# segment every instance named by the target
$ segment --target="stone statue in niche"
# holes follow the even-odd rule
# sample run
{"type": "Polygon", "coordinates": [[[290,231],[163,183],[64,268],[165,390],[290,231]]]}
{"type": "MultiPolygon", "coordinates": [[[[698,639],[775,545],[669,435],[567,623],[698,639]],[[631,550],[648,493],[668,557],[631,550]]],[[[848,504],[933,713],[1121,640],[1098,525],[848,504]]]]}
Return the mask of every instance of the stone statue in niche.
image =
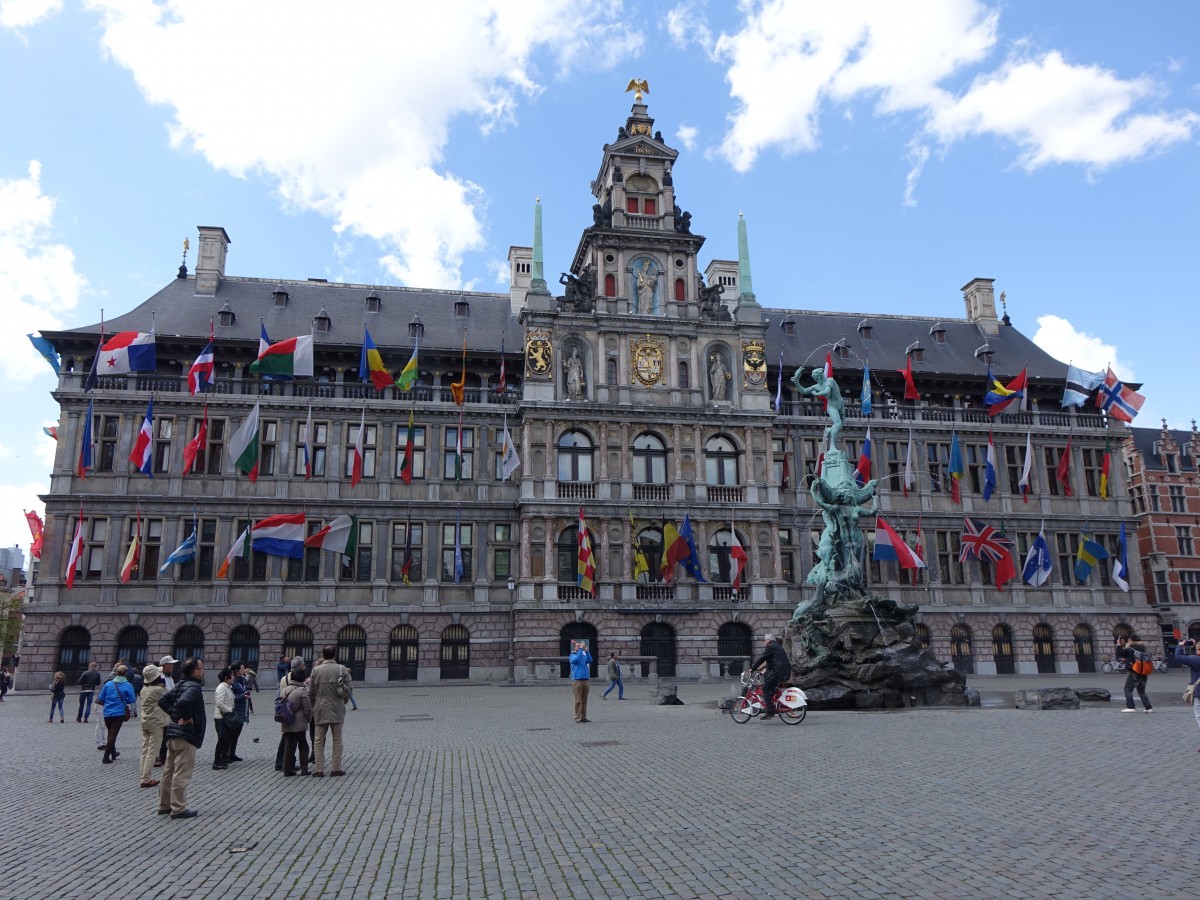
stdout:
{"type": "Polygon", "coordinates": [[[713,353],[710,358],[710,364],[709,375],[712,400],[717,401],[726,401],[728,383],[731,379],[731,375],[720,353],[713,353]]]}
{"type": "Polygon", "coordinates": [[[564,370],[567,399],[574,400],[584,400],[585,380],[583,364],[579,356],[578,347],[573,347],[571,356],[564,363],[564,370]]]}
{"type": "Polygon", "coordinates": [[[646,260],[637,271],[637,295],[638,299],[637,310],[638,314],[651,314],[653,310],[655,289],[657,281],[657,273],[650,262],[646,260]]]}

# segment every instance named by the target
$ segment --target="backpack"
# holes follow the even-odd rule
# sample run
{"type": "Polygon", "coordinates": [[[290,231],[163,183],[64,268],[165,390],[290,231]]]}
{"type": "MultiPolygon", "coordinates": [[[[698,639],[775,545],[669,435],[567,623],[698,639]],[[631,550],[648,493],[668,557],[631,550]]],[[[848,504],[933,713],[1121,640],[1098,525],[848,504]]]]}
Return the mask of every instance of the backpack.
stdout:
{"type": "Polygon", "coordinates": [[[1134,674],[1142,676],[1146,676],[1152,673],[1153,669],[1152,661],[1149,653],[1141,650],[1134,651],[1134,660],[1131,667],[1134,674]]]}
{"type": "Polygon", "coordinates": [[[284,696],[276,697],[274,711],[274,720],[279,723],[289,725],[294,723],[295,719],[295,713],[289,701],[284,696]]]}

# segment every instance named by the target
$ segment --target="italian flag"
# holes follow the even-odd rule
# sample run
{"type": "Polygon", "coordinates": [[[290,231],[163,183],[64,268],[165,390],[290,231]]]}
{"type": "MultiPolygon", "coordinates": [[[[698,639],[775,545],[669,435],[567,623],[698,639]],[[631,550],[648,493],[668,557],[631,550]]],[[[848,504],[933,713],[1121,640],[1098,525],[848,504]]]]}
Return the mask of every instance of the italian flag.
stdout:
{"type": "Polygon", "coordinates": [[[341,554],[347,564],[357,551],[358,528],[357,517],[348,515],[340,515],[319,531],[305,540],[305,546],[309,548],[317,548],[341,554]]]}
{"type": "Polygon", "coordinates": [[[261,351],[256,361],[249,367],[251,372],[262,375],[305,376],[313,377],[313,337],[309,335],[286,339],[270,345],[261,351]]]}
{"type": "Polygon", "coordinates": [[[247,474],[251,482],[256,482],[258,474],[259,454],[259,403],[254,408],[233,435],[228,448],[228,455],[237,470],[247,474]]]}

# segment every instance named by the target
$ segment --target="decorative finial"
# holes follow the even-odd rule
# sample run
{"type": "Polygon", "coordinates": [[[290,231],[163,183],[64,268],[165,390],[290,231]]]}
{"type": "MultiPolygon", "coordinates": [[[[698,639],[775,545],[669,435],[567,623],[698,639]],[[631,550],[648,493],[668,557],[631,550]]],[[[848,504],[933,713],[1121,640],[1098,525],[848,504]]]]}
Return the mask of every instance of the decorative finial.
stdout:
{"type": "Polygon", "coordinates": [[[644,79],[633,78],[629,82],[625,90],[627,92],[631,90],[635,91],[635,95],[634,99],[636,103],[641,103],[643,99],[643,93],[649,93],[648,82],[644,79]]]}
{"type": "Polygon", "coordinates": [[[189,240],[185,237],[183,241],[182,250],[182,261],[177,274],[177,278],[185,280],[188,274],[186,263],[188,253],[190,246],[189,240]]]}
{"type": "Polygon", "coordinates": [[[1002,291],[1000,297],[1003,313],[1002,322],[1006,325],[1011,325],[1010,317],[1008,316],[1006,302],[1006,292],[1002,291]]]}
{"type": "Polygon", "coordinates": [[[1162,428],[1165,432],[1168,428],[1168,425],[1167,420],[1164,416],[1161,421],[1162,421],[1162,428]]]}

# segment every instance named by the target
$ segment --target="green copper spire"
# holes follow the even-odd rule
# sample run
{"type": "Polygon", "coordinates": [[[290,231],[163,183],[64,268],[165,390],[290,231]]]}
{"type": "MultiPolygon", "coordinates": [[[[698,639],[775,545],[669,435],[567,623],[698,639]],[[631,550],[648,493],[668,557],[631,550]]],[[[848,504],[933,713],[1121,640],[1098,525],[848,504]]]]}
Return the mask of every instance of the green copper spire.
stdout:
{"type": "Polygon", "coordinates": [[[542,210],[539,196],[535,201],[533,251],[531,281],[530,290],[544,292],[548,289],[544,276],[542,224],[542,210]]]}
{"type": "Polygon", "coordinates": [[[746,223],[743,215],[739,211],[738,232],[739,279],[739,304],[744,302],[751,303],[757,302],[753,291],[748,245],[748,241],[746,223]]]}

